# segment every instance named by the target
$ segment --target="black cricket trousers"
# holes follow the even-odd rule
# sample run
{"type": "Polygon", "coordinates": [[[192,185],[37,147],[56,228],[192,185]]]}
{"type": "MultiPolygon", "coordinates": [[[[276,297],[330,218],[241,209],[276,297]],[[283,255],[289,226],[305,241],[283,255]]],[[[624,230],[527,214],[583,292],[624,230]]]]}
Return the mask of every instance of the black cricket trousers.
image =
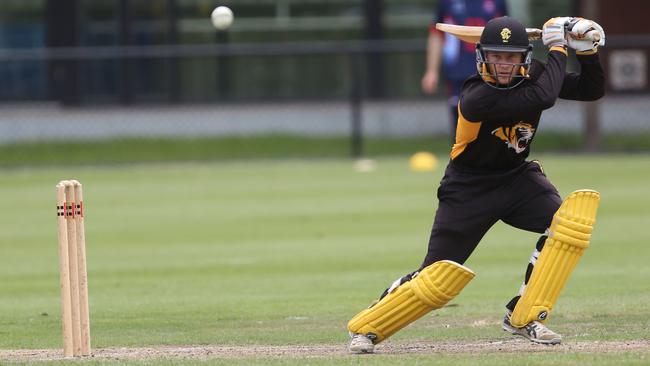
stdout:
{"type": "Polygon", "coordinates": [[[562,200],[557,190],[546,177],[538,161],[528,161],[513,169],[506,171],[484,171],[480,172],[462,167],[451,161],[447,167],[437,192],[439,203],[429,241],[427,253],[420,269],[440,260],[450,260],[463,264],[469,257],[489,229],[500,220],[516,228],[542,234],[550,226],[553,216],[560,206],[562,200]]]}

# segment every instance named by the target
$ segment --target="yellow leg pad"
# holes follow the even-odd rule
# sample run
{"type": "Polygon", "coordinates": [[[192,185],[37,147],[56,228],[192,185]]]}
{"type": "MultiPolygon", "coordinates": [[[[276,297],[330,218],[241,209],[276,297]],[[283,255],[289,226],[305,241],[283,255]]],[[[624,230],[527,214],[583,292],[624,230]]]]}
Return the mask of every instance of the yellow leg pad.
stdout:
{"type": "Polygon", "coordinates": [[[377,344],[430,311],[442,307],[458,294],[475,275],[470,269],[452,261],[444,260],[436,262],[425,268],[413,279],[403,284],[383,298],[375,305],[362,311],[349,321],[348,328],[353,333],[365,334],[377,344]]]}
{"type": "Polygon", "coordinates": [[[591,190],[580,190],[572,193],[565,199],[554,216],[549,231],[549,235],[535,265],[528,283],[511,316],[511,324],[516,327],[522,327],[534,320],[542,322],[546,321],[560,293],[573,269],[589,245],[600,197],[598,192],[591,190]]]}

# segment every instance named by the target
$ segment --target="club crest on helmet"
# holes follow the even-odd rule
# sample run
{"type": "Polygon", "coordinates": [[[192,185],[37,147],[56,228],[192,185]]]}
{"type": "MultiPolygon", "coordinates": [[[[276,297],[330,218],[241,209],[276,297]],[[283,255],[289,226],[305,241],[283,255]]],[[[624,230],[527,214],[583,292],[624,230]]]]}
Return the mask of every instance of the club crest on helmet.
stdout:
{"type": "Polygon", "coordinates": [[[501,31],[502,42],[507,44],[511,36],[511,32],[510,29],[506,28],[503,28],[501,31]]]}

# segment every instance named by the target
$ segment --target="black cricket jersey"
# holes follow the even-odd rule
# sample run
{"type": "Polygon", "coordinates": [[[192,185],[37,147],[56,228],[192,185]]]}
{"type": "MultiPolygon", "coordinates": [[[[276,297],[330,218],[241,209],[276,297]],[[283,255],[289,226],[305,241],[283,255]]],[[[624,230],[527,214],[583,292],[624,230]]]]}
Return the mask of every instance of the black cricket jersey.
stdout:
{"type": "Polygon", "coordinates": [[[529,70],[529,77],[518,86],[508,90],[494,88],[486,84],[480,75],[476,74],[465,81],[462,89],[458,106],[459,113],[456,140],[451,152],[451,160],[455,165],[478,170],[499,171],[509,170],[522,164],[529,154],[531,143],[537,131],[542,111],[553,106],[557,98],[584,101],[590,101],[598,99],[604,95],[604,74],[597,53],[577,56],[581,69],[580,73],[566,73],[566,50],[554,48],[550,51],[546,64],[534,59],[529,70]]]}

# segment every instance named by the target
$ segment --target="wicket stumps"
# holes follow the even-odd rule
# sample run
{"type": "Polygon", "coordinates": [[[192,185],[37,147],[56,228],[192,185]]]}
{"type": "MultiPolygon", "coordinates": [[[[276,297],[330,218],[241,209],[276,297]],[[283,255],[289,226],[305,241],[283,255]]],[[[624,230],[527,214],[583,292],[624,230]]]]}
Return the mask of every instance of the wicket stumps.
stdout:
{"type": "Polygon", "coordinates": [[[84,212],[82,186],[77,180],[63,180],[56,185],[57,199],[58,243],[61,299],[63,327],[64,355],[68,357],[79,356],[87,356],[91,355],[90,342],[90,333],[87,278],[84,221],[84,212]]]}

